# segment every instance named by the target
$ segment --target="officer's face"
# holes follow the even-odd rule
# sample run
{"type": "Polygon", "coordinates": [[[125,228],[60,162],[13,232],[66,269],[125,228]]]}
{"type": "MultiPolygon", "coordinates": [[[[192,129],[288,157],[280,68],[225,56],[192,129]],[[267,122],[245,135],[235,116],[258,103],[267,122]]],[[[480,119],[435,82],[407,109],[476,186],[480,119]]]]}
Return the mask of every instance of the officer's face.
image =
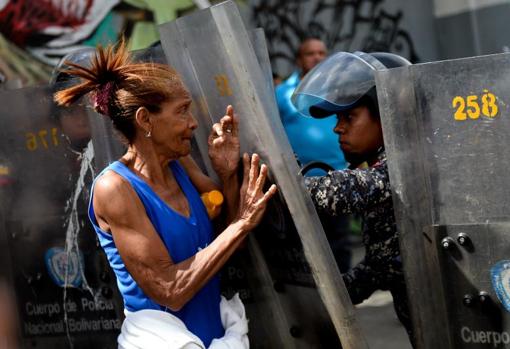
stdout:
{"type": "Polygon", "coordinates": [[[91,138],[91,131],[90,126],[86,112],[81,106],[76,105],[60,110],[59,119],[62,131],[69,141],[71,148],[78,151],[82,151],[87,145],[91,138]]]}
{"type": "Polygon", "coordinates": [[[383,146],[383,142],[382,131],[380,121],[372,117],[369,110],[366,106],[360,106],[338,114],[337,113],[338,121],[333,131],[340,135],[339,140],[341,148],[348,160],[350,156],[358,159],[376,152],[379,148],[383,146]]]}

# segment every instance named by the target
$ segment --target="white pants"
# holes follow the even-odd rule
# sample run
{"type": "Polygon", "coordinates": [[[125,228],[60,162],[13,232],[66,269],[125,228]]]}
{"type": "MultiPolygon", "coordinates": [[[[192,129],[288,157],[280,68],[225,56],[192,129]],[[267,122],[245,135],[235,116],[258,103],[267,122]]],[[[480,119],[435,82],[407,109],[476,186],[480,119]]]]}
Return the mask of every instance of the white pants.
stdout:
{"type": "MultiPolygon", "coordinates": [[[[188,330],[183,322],[175,316],[169,313],[161,311],[148,309],[135,312],[131,312],[125,311],[126,317],[122,326],[121,333],[118,338],[118,349],[206,349],[204,345],[200,339],[188,330]]],[[[248,330],[248,323],[245,312],[244,306],[237,293],[230,301],[221,296],[220,309],[221,319],[225,332],[224,338],[214,339],[208,349],[249,349],[248,330]]]]}

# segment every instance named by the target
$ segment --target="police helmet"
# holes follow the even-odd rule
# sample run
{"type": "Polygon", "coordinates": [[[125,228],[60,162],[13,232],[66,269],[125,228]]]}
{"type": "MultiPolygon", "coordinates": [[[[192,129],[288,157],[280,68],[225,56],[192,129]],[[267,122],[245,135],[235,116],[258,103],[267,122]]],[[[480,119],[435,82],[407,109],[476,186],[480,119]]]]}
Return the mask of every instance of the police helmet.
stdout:
{"type": "Polygon", "coordinates": [[[71,62],[82,66],[89,67],[91,66],[92,58],[95,54],[95,48],[91,47],[85,47],[73,51],[64,56],[55,67],[52,73],[50,80],[50,84],[54,89],[58,90],[66,88],[71,86],[79,82],[78,78],[70,76],[66,71],[68,69],[73,68],[66,63],[71,62]]]}
{"type": "Polygon", "coordinates": [[[392,53],[378,52],[372,53],[356,52],[352,53],[346,52],[339,52],[326,59],[311,70],[298,85],[291,99],[297,110],[306,116],[317,118],[323,118],[356,107],[364,98],[370,98],[377,109],[377,96],[375,88],[375,71],[410,65],[409,61],[402,57],[392,53]]]}

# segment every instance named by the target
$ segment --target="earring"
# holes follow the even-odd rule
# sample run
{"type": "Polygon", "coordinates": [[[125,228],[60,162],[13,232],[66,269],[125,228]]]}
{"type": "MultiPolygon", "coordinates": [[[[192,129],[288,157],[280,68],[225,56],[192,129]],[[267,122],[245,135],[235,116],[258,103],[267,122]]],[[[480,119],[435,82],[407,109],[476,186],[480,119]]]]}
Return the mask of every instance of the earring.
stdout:
{"type": "Polygon", "coordinates": [[[151,130],[150,130],[146,133],[145,137],[147,138],[150,138],[151,136],[151,130]]]}

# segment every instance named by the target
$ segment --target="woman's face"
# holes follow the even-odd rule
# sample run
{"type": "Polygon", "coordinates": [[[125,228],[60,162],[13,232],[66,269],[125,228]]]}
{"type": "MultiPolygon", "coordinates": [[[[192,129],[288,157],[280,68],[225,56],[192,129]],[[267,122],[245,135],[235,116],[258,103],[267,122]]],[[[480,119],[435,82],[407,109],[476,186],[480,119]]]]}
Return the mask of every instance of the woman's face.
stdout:
{"type": "MultiPolygon", "coordinates": [[[[360,106],[338,114],[337,113],[338,121],[333,131],[340,135],[339,142],[342,150],[346,158],[350,163],[349,158],[354,158],[359,159],[376,152],[379,148],[383,146],[383,142],[382,131],[380,121],[372,117],[369,110],[366,106],[360,106]]],[[[367,159],[363,159],[365,162],[367,159]]]]}
{"type": "Polygon", "coordinates": [[[198,124],[191,112],[191,105],[192,101],[188,94],[183,94],[170,101],[166,102],[161,105],[161,112],[152,115],[152,126],[151,137],[154,144],[161,149],[163,153],[169,155],[174,158],[178,158],[189,154],[191,150],[191,140],[193,136],[193,131],[197,128],[198,124]]]}

